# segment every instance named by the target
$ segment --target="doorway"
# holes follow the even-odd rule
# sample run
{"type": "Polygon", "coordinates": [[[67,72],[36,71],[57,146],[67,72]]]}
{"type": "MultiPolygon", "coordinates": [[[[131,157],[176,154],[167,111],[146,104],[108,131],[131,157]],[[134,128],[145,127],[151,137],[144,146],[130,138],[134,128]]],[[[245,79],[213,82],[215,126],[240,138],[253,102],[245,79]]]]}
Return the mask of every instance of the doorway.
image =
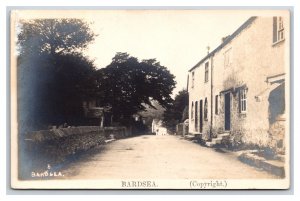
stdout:
{"type": "Polygon", "coordinates": [[[230,130],[230,126],[231,122],[230,121],[231,113],[230,108],[231,104],[230,93],[226,93],[225,96],[224,106],[225,110],[225,131],[229,131],[230,130]]]}
{"type": "Polygon", "coordinates": [[[201,100],[199,101],[200,113],[200,117],[199,115],[200,123],[200,133],[204,132],[203,131],[203,101],[201,100]]]}
{"type": "Polygon", "coordinates": [[[198,101],[196,101],[195,104],[195,131],[198,132],[198,101]]]}
{"type": "Polygon", "coordinates": [[[285,84],[283,83],[271,91],[268,99],[269,105],[269,124],[271,125],[276,122],[277,117],[285,113],[285,84]]]}

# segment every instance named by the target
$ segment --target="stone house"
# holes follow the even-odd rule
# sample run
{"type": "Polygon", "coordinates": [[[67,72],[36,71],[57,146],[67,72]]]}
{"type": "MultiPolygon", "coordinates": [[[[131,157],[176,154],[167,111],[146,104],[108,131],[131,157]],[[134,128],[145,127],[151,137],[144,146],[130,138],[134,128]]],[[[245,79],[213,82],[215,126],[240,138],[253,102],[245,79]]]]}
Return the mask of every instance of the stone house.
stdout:
{"type": "Polygon", "coordinates": [[[263,147],[274,147],[278,150],[284,150],[284,136],[286,124],[284,112],[288,112],[286,96],[285,82],[289,73],[289,13],[283,13],[283,16],[269,17],[251,17],[232,34],[224,38],[220,45],[189,70],[188,81],[189,103],[189,133],[198,136],[207,141],[214,144],[221,143],[225,138],[230,139],[230,142],[257,145],[263,147]]]}

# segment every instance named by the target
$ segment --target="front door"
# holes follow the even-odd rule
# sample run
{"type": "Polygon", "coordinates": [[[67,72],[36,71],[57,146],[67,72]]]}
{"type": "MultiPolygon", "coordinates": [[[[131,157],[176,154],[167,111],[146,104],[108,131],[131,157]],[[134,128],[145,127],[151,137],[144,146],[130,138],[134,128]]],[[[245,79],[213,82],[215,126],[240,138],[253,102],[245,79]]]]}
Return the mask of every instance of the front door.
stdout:
{"type": "Polygon", "coordinates": [[[226,131],[230,130],[230,118],[231,114],[230,107],[231,105],[230,100],[231,102],[230,97],[230,93],[226,93],[225,96],[225,103],[224,101],[225,107],[224,106],[225,110],[225,129],[226,131]]]}

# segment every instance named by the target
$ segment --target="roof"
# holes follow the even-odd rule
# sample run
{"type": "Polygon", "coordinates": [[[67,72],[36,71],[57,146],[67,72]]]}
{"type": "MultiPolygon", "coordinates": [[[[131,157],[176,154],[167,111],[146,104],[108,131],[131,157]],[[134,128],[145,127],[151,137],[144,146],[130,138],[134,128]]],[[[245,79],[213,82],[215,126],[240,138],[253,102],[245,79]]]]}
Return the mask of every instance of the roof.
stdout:
{"type": "Polygon", "coordinates": [[[191,71],[199,66],[210,57],[214,55],[215,53],[221,49],[226,45],[233,39],[243,30],[251,24],[257,17],[253,16],[255,17],[251,17],[243,24],[232,34],[225,39],[224,42],[211,52],[201,60],[193,67],[188,71],[191,72],[191,71]]]}

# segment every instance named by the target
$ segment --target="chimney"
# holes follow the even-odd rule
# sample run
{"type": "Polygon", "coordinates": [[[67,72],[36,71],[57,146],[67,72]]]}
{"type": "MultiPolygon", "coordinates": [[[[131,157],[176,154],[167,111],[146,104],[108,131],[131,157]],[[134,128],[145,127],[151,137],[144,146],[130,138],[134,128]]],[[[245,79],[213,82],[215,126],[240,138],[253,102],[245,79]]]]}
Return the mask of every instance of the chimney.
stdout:
{"type": "Polygon", "coordinates": [[[207,46],[207,54],[209,54],[210,46],[207,46]]]}
{"type": "Polygon", "coordinates": [[[226,35],[228,36],[222,37],[222,42],[223,44],[225,40],[229,38],[230,35],[226,35]]]}

